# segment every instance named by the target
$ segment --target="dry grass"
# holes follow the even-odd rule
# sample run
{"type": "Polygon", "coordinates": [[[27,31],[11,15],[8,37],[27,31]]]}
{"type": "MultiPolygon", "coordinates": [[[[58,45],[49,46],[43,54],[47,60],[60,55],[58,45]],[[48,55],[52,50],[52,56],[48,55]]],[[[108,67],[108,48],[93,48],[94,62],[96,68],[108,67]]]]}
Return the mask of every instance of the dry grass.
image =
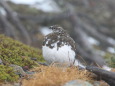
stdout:
{"type": "Polygon", "coordinates": [[[113,69],[110,71],[115,72],[115,68],[111,68],[113,69]]]}
{"type": "Polygon", "coordinates": [[[90,81],[93,80],[93,75],[89,72],[86,70],[77,70],[79,69],[75,67],[65,68],[60,67],[48,66],[42,66],[34,68],[34,71],[36,71],[36,74],[34,74],[32,79],[28,80],[24,79],[22,83],[22,86],[60,86],[69,81],[72,80],[80,79],[88,81],[86,80],[90,81]]]}

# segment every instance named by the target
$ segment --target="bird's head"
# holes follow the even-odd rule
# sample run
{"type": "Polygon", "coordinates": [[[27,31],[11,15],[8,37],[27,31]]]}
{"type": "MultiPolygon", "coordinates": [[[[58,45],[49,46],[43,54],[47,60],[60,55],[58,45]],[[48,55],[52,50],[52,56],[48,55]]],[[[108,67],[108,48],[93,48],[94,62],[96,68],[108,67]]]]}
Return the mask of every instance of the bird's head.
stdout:
{"type": "Polygon", "coordinates": [[[49,29],[50,29],[55,33],[62,33],[66,31],[61,27],[58,25],[52,25],[54,26],[50,26],[49,29]]]}

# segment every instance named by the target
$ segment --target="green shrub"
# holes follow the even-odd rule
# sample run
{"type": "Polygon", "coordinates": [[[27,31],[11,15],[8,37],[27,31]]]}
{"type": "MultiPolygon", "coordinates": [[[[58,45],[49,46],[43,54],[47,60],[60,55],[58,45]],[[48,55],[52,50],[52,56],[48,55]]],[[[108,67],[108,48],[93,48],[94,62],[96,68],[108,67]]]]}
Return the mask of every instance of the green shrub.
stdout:
{"type": "Polygon", "coordinates": [[[17,81],[19,77],[19,76],[14,73],[13,68],[12,68],[8,66],[0,65],[0,81],[5,81],[3,80],[10,81],[10,82],[17,81]]]}
{"type": "Polygon", "coordinates": [[[37,61],[44,61],[42,57],[41,50],[34,48],[31,47],[19,42],[20,41],[17,41],[3,35],[0,35],[0,58],[3,62],[5,65],[4,67],[4,65],[0,65],[0,80],[6,80],[10,81],[10,80],[12,81],[16,79],[13,79],[18,77],[12,77],[10,76],[15,76],[15,75],[11,67],[8,66],[11,64],[13,64],[18,65],[22,67],[25,66],[29,66],[27,67],[31,68],[36,65],[37,65],[35,61],[31,60],[31,58],[37,58],[37,61]],[[2,74],[3,72],[3,76],[2,74]],[[10,72],[11,71],[13,72],[10,72]]]}

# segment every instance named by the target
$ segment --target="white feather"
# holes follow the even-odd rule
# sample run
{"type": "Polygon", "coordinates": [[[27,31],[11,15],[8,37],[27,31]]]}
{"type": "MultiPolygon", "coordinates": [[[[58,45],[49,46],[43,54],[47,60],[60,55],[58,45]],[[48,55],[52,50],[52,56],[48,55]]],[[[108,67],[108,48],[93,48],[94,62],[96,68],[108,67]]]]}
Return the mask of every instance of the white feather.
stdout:
{"type": "Polygon", "coordinates": [[[65,45],[58,48],[57,47],[57,43],[52,44],[55,46],[52,48],[47,47],[49,46],[43,46],[42,49],[43,53],[42,51],[44,59],[50,64],[53,62],[62,63],[67,63],[69,65],[73,64],[75,60],[75,53],[71,48],[71,46],[65,45]]]}

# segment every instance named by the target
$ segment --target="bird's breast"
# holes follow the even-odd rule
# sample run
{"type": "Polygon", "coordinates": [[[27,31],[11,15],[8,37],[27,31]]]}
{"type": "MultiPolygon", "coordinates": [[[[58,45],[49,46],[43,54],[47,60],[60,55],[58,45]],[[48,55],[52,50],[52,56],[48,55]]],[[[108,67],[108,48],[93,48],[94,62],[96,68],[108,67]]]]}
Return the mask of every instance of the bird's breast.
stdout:
{"type": "Polygon", "coordinates": [[[44,59],[49,63],[55,62],[60,63],[64,63],[73,64],[73,63],[75,59],[75,53],[72,49],[71,46],[67,45],[64,45],[60,47],[58,47],[58,42],[54,43],[53,43],[50,45],[54,47],[52,48],[51,48],[47,46],[46,45],[42,46],[42,51],[44,59]]]}

